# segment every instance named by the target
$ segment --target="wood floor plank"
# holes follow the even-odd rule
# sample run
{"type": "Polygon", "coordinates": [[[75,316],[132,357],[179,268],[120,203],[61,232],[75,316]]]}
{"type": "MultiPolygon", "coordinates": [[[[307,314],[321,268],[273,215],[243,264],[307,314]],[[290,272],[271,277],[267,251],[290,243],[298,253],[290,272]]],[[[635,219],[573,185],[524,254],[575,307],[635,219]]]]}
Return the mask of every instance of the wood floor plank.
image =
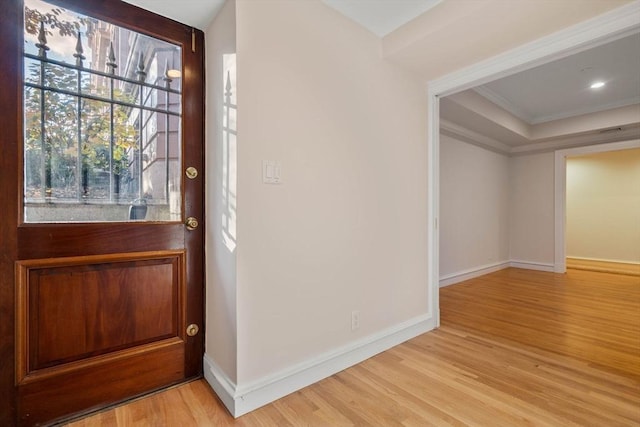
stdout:
{"type": "Polygon", "coordinates": [[[232,418],[204,380],[188,383],[70,423],[69,427],[122,426],[314,426],[578,426],[640,426],[640,277],[576,270],[561,274],[514,269],[507,269],[440,289],[441,327],[373,357],[355,366],[237,419],[232,418]]]}
{"type": "Polygon", "coordinates": [[[495,338],[512,340],[562,354],[566,354],[640,379],[640,365],[638,361],[638,350],[640,343],[640,323],[638,319],[640,303],[640,277],[581,271],[570,271],[565,275],[534,271],[523,274],[522,270],[508,269],[474,280],[469,281],[441,290],[442,324],[449,322],[461,328],[490,334],[495,338]]]}

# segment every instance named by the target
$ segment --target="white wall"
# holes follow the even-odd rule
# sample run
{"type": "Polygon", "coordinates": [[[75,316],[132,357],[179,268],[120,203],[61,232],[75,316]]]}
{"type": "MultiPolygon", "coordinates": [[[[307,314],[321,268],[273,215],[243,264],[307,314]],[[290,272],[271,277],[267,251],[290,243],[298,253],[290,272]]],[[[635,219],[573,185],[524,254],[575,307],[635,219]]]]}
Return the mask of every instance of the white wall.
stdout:
{"type": "Polygon", "coordinates": [[[640,149],[630,149],[572,157],[568,157],[566,165],[566,234],[567,256],[588,259],[640,263],[640,149]]]}
{"type": "Polygon", "coordinates": [[[238,383],[250,383],[379,331],[426,313],[428,305],[426,281],[426,105],[423,85],[398,68],[379,59],[379,39],[319,2],[237,2],[239,135],[238,174],[238,383]],[[282,161],[283,185],[266,185],[261,182],[261,160],[282,161]],[[360,310],[361,321],[359,330],[351,332],[351,310],[360,310]]]}
{"type": "Polygon", "coordinates": [[[413,336],[434,326],[435,320],[429,324],[426,257],[426,107],[424,86],[409,74],[380,59],[380,40],[320,2],[228,2],[207,32],[208,113],[207,248],[207,317],[205,375],[233,413],[238,415],[348,365],[410,337],[402,332],[411,329],[413,336]],[[237,69],[237,227],[229,249],[229,237],[220,221],[229,211],[225,203],[225,139],[221,127],[223,93],[221,55],[235,50],[237,69]],[[262,184],[262,160],[276,160],[282,163],[282,185],[262,184]],[[360,311],[360,327],[352,332],[352,311],[360,311]],[[309,368],[324,366],[309,375],[309,368]]]}
{"type": "Polygon", "coordinates": [[[510,219],[510,257],[512,261],[521,262],[532,267],[552,267],[554,262],[554,153],[546,153],[520,156],[511,158],[510,219]]]}
{"type": "Polygon", "coordinates": [[[440,136],[440,275],[443,280],[457,274],[509,261],[509,157],[466,143],[445,135],[440,136]]]}
{"type": "Polygon", "coordinates": [[[235,2],[228,0],[206,33],[207,107],[205,128],[207,133],[206,154],[206,211],[207,215],[206,228],[206,320],[205,349],[206,357],[215,362],[231,381],[236,381],[237,375],[237,320],[235,226],[235,170],[233,156],[235,141],[233,133],[225,131],[226,119],[226,112],[224,108],[226,71],[231,71],[230,75],[235,82],[232,57],[235,52],[235,2]]]}
{"type": "MultiPolygon", "coordinates": [[[[508,173],[508,198],[505,222],[500,226],[491,222],[490,207],[484,200],[500,200],[495,197],[502,193],[499,181],[503,176],[503,169],[498,165],[490,166],[486,159],[500,155],[441,135],[440,232],[440,270],[441,284],[451,284],[473,276],[476,271],[483,272],[494,263],[487,260],[505,232],[501,227],[507,224],[508,256],[494,261],[509,260],[512,266],[553,271],[555,254],[554,153],[530,154],[506,158],[508,173]],[[479,237],[477,228],[498,229],[496,236],[479,237]],[[484,183],[470,182],[472,175],[479,176],[484,174],[484,183]],[[477,251],[486,241],[485,252],[477,251]]],[[[567,256],[571,257],[628,262],[640,262],[640,154],[638,149],[632,149],[567,158],[566,233],[567,256]]],[[[494,215],[502,217],[506,209],[497,202],[494,215]]]]}

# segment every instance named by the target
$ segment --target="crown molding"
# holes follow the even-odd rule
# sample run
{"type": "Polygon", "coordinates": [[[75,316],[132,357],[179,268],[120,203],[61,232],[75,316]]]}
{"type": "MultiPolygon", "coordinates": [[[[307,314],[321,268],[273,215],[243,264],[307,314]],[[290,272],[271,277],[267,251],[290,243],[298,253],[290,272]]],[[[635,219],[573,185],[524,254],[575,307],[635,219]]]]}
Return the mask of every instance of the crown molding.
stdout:
{"type": "Polygon", "coordinates": [[[430,92],[440,97],[472,88],[506,76],[604,44],[622,38],[640,31],[640,0],[636,0],[625,5],[542,38],[510,50],[435,80],[429,82],[428,87],[430,92]]]}
{"type": "Polygon", "coordinates": [[[513,148],[509,153],[514,156],[540,153],[572,148],[589,146],[599,144],[606,144],[636,139],[640,139],[640,126],[635,125],[633,126],[627,126],[620,131],[611,133],[603,132],[592,133],[559,138],[543,142],[538,142],[532,141],[532,143],[522,146],[513,148]]]}
{"type": "Polygon", "coordinates": [[[640,96],[637,96],[602,105],[596,106],[588,106],[578,109],[561,113],[537,117],[529,123],[533,125],[577,116],[605,111],[616,108],[619,108],[631,105],[640,104],[640,96]]]}
{"type": "Polygon", "coordinates": [[[483,85],[471,89],[476,93],[502,108],[514,116],[524,121],[529,124],[532,124],[534,118],[516,106],[505,98],[495,92],[487,87],[483,85]]]}
{"type": "Polygon", "coordinates": [[[503,142],[497,140],[471,130],[465,127],[444,119],[440,119],[440,130],[442,134],[446,135],[497,153],[505,155],[509,155],[511,151],[511,147],[503,142]]]}
{"type": "Polygon", "coordinates": [[[440,132],[443,134],[496,153],[511,156],[517,156],[550,152],[562,149],[590,146],[591,145],[612,143],[636,139],[640,139],[640,124],[633,125],[624,127],[622,130],[612,133],[600,131],[596,133],[589,133],[557,138],[540,142],[532,141],[526,144],[517,146],[511,146],[502,142],[466,128],[460,125],[447,120],[440,119],[440,132]]]}

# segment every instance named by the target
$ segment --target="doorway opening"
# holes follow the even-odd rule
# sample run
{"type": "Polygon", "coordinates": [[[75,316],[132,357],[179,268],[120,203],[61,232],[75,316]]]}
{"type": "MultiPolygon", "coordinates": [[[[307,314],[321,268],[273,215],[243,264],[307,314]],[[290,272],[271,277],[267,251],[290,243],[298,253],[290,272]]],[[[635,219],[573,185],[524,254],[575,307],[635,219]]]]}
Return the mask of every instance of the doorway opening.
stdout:
{"type": "Polygon", "coordinates": [[[555,151],[555,172],[554,176],[555,190],[555,271],[562,273],[566,271],[567,265],[567,225],[566,221],[567,213],[567,157],[580,156],[599,153],[607,153],[616,151],[634,149],[640,148],[640,139],[622,142],[596,145],[555,151]]]}
{"type": "MultiPolygon", "coordinates": [[[[440,251],[439,219],[440,209],[440,99],[444,97],[561,58],[574,54],[637,32],[639,26],[636,20],[630,18],[630,13],[623,8],[615,10],[596,19],[540,39],[516,49],[430,82],[428,86],[428,124],[429,130],[427,151],[428,155],[428,239],[427,265],[429,273],[428,287],[431,298],[429,310],[436,320],[436,326],[440,325],[439,291],[440,277],[439,265],[440,251]]],[[[566,267],[564,257],[559,264],[560,254],[558,244],[558,233],[565,233],[559,229],[558,217],[556,216],[555,231],[556,240],[553,270],[557,272],[564,272],[566,267]]],[[[557,210],[558,204],[557,198],[555,204],[557,210]]]]}

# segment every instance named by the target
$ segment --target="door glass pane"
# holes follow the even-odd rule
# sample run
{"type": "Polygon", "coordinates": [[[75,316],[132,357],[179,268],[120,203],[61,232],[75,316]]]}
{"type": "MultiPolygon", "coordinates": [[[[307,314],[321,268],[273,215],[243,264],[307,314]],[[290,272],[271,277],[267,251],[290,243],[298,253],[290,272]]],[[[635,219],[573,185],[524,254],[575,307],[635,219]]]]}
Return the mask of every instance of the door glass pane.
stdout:
{"type": "Polygon", "coordinates": [[[181,129],[181,50],[178,46],[38,0],[25,0],[24,92],[24,221],[29,222],[178,221],[182,218],[181,129]]]}

